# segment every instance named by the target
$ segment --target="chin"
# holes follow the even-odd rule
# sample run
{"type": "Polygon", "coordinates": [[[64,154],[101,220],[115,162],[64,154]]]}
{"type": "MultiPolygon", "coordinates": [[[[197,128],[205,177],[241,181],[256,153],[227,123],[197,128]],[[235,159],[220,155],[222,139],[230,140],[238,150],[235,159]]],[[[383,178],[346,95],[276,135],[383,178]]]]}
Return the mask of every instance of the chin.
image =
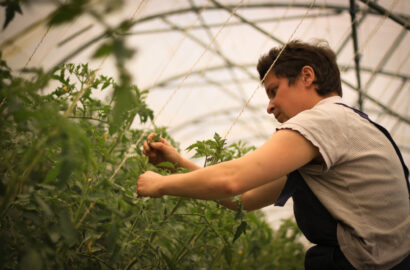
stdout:
{"type": "Polygon", "coordinates": [[[282,118],[277,118],[277,121],[282,124],[283,123],[287,121],[288,120],[290,119],[288,118],[284,118],[280,117],[282,118]]]}

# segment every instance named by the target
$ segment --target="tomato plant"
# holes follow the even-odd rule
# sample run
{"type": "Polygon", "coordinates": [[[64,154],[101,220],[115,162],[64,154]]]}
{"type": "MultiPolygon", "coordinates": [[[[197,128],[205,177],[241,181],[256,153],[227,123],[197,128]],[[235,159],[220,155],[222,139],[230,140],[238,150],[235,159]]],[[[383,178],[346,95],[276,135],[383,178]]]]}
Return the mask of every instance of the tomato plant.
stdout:
{"type": "MultiPolygon", "coordinates": [[[[217,203],[171,197],[156,199],[138,198],[135,192],[136,180],[140,174],[149,169],[164,174],[171,173],[165,167],[155,168],[141,153],[142,138],[151,131],[156,132],[178,146],[168,135],[165,128],[156,128],[152,130],[130,129],[130,125],[136,117],[141,124],[152,120],[154,114],[145,102],[147,91],[140,91],[137,86],[131,86],[134,107],[121,112],[124,121],[118,125],[114,132],[110,132],[110,118],[112,114],[112,98],[104,102],[92,97],[91,92],[109,91],[117,86],[112,78],[96,74],[87,64],[79,65],[68,64],[57,68],[50,74],[45,74],[40,70],[29,70],[30,80],[15,76],[3,60],[1,66],[1,151],[0,155],[1,187],[1,261],[3,269],[25,268],[40,269],[86,268],[95,269],[189,269],[199,267],[221,269],[247,269],[264,266],[268,270],[286,264],[294,265],[286,269],[299,269],[303,258],[303,245],[297,241],[298,232],[292,222],[284,223],[279,231],[273,232],[261,218],[261,212],[244,213],[240,211],[236,213],[220,207],[217,203]],[[48,94],[40,94],[42,89],[58,83],[48,94]],[[126,158],[130,148],[133,154],[126,158]]],[[[214,139],[195,143],[189,148],[196,150],[196,156],[205,156],[210,164],[238,157],[253,149],[240,142],[229,146],[216,134],[214,139]]]]}
{"type": "MultiPolygon", "coordinates": [[[[184,171],[173,164],[151,165],[141,151],[142,143],[150,132],[156,132],[179,148],[163,127],[143,128],[154,119],[154,113],[145,102],[148,92],[132,85],[130,73],[124,68],[124,61],[133,54],[119,33],[129,28],[129,23],[125,20],[114,29],[107,29],[107,41],[96,50],[94,57],[115,56],[118,75],[117,83],[113,78],[99,74],[86,64],[63,64],[46,73],[41,69],[23,70],[23,75],[19,75],[8,67],[7,63],[0,59],[0,225],[0,269],[299,269],[303,268],[304,247],[298,240],[300,233],[293,221],[287,219],[277,231],[273,231],[264,220],[261,212],[229,211],[214,202],[177,198],[170,196],[158,199],[138,198],[135,192],[138,176],[149,169],[163,174],[184,171]],[[95,97],[105,95],[103,100],[95,97]]],[[[226,141],[216,134],[213,139],[195,143],[188,148],[195,151],[195,157],[204,157],[207,165],[239,157],[253,149],[240,142],[227,146],[226,141]]],[[[94,6],[86,1],[71,0],[62,4],[50,18],[50,25],[56,25],[73,20],[94,6]]],[[[19,10],[19,1],[8,1],[6,26],[19,10]]],[[[103,8],[88,13],[100,20],[105,17],[98,14],[103,8]]],[[[104,1],[108,5],[113,1],[104,1]]]]}

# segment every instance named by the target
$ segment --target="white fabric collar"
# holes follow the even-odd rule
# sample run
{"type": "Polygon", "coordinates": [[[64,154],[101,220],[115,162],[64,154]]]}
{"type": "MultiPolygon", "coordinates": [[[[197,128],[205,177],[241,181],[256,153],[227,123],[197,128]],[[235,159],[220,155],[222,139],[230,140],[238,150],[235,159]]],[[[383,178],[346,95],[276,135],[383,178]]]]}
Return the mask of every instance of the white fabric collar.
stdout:
{"type": "Polygon", "coordinates": [[[317,103],[314,107],[322,104],[339,103],[343,103],[342,98],[339,96],[333,96],[323,99],[317,103]]]}

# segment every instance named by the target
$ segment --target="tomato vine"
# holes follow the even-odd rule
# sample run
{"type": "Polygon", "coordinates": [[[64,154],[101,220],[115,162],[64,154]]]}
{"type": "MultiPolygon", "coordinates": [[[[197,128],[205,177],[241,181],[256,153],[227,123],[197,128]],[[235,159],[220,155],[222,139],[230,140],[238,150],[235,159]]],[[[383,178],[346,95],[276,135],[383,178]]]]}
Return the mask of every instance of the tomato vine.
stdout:
{"type": "MultiPolygon", "coordinates": [[[[132,85],[131,90],[137,106],[123,112],[124,120],[114,133],[110,133],[111,99],[105,102],[92,97],[91,93],[109,91],[117,86],[112,78],[97,74],[86,65],[66,65],[56,68],[50,75],[38,70],[29,71],[30,79],[17,78],[2,60],[1,65],[1,131],[0,169],[1,175],[1,240],[3,244],[0,253],[3,270],[29,266],[40,269],[64,269],[69,265],[74,268],[111,269],[187,269],[199,267],[221,269],[249,269],[263,264],[267,267],[280,266],[303,259],[303,245],[294,238],[298,234],[293,223],[286,223],[281,228],[285,233],[275,232],[262,220],[260,212],[247,213],[240,211],[236,213],[225,209],[212,202],[167,197],[159,199],[138,198],[135,192],[136,180],[140,174],[149,169],[164,174],[182,170],[175,167],[171,170],[165,166],[155,167],[141,153],[141,142],[116,175],[113,181],[109,181],[116,167],[145,130],[128,128],[135,117],[142,124],[153,119],[153,113],[144,101],[147,93],[132,85]],[[57,84],[48,94],[40,94],[45,88],[57,84]],[[77,102],[70,114],[66,114],[73,102],[77,102]]],[[[252,149],[241,142],[226,146],[225,141],[215,134],[214,139],[195,143],[190,148],[196,151],[196,157],[205,156],[210,164],[238,157],[252,149]]],[[[165,128],[154,128],[151,132],[156,132],[178,146],[167,133],[165,128]]]]}
{"type": "MultiPolygon", "coordinates": [[[[169,196],[158,199],[138,198],[135,191],[137,177],[148,169],[164,174],[184,171],[169,163],[154,167],[140,151],[146,135],[152,132],[159,134],[178,148],[178,144],[168,134],[166,128],[153,126],[149,131],[144,127],[154,119],[154,113],[145,102],[148,92],[131,83],[131,77],[124,64],[134,51],[125,45],[123,34],[132,24],[126,20],[114,28],[107,28],[107,40],[96,50],[94,57],[114,56],[119,76],[117,80],[97,73],[86,64],[62,64],[47,72],[35,68],[23,70],[23,75],[17,75],[0,56],[0,232],[0,269],[299,269],[303,268],[304,247],[298,240],[300,233],[292,220],[285,220],[279,230],[273,231],[264,220],[261,212],[229,211],[214,202],[177,198],[169,196]],[[107,99],[95,98],[102,95],[107,99]]],[[[195,150],[195,157],[204,157],[207,165],[239,157],[253,149],[241,142],[227,146],[226,141],[216,134],[213,139],[195,143],[188,149],[195,150]]],[[[90,14],[105,27],[103,13],[110,9],[115,10],[120,7],[110,7],[114,1],[105,1],[107,8],[96,8],[87,1],[64,1],[50,18],[49,25],[57,25],[77,19],[84,13],[90,14]]],[[[6,1],[9,24],[22,1],[6,1]]]]}

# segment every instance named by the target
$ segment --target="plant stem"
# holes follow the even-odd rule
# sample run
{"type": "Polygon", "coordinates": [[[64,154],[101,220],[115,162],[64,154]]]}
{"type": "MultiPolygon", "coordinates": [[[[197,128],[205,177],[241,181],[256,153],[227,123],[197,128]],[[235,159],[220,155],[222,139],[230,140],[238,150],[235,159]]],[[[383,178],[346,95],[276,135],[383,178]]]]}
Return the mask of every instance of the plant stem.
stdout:
{"type": "Polygon", "coordinates": [[[230,243],[221,235],[220,234],[212,225],[206,217],[206,216],[203,215],[202,217],[205,221],[206,222],[208,227],[212,229],[217,236],[225,242],[225,244],[229,245],[230,243]]]}
{"type": "MultiPolygon", "coordinates": [[[[21,177],[16,176],[16,179],[10,183],[9,184],[6,191],[6,195],[5,195],[0,207],[0,217],[3,218],[9,208],[11,201],[16,197],[19,192],[19,190],[25,181],[27,177],[38,162],[43,154],[44,152],[44,148],[40,148],[42,149],[39,149],[36,155],[33,159],[31,163],[25,168],[21,175],[21,177]]],[[[42,147],[41,146],[47,141],[44,139],[42,139],[36,148],[42,147]]]]}
{"type": "Polygon", "coordinates": [[[80,99],[91,86],[95,79],[96,73],[97,72],[93,72],[86,82],[86,86],[84,87],[82,86],[80,90],[77,94],[73,101],[67,110],[64,114],[65,117],[69,117],[74,109],[77,105],[77,103],[80,99]]]}
{"type": "Polygon", "coordinates": [[[114,270],[116,268],[114,268],[108,263],[98,257],[94,255],[84,253],[80,253],[78,254],[86,257],[92,258],[102,263],[107,267],[110,269],[114,270]]]}
{"type": "Polygon", "coordinates": [[[80,119],[93,120],[108,124],[108,122],[104,120],[96,118],[91,117],[87,117],[73,116],[69,116],[68,118],[76,119],[80,119]]]}
{"type": "MultiPolygon", "coordinates": [[[[180,206],[182,202],[185,198],[179,198],[179,199],[169,214],[164,219],[160,224],[160,226],[161,226],[166,223],[166,222],[176,211],[180,206]]],[[[152,243],[156,235],[156,232],[152,232],[149,239],[149,243],[152,243]]]]}
{"type": "Polygon", "coordinates": [[[5,102],[6,100],[6,97],[4,97],[1,102],[0,105],[0,109],[5,102]]]}
{"type": "Polygon", "coordinates": [[[177,263],[182,260],[183,257],[187,254],[188,250],[188,248],[193,246],[195,243],[204,232],[206,228],[206,226],[203,226],[200,231],[196,234],[193,235],[190,240],[188,244],[187,245],[182,247],[182,248],[178,253],[176,257],[176,263],[177,263]],[[188,246],[189,244],[189,247],[187,247],[188,246]]]}
{"type": "Polygon", "coordinates": [[[82,223],[85,219],[91,210],[92,209],[93,209],[96,203],[97,202],[92,202],[89,207],[88,207],[79,221],[76,225],[75,228],[78,229],[81,225],[82,223]]]}

